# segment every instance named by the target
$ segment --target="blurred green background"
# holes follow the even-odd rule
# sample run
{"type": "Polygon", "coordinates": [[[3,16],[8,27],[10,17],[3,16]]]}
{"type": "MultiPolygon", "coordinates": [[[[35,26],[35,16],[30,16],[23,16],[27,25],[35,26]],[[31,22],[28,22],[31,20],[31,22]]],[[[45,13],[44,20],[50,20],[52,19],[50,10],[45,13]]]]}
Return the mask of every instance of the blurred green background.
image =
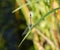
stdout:
{"type": "Polygon", "coordinates": [[[60,50],[60,9],[56,9],[56,8],[60,8],[60,0],[0,0],[0,50],[60,50]],[[30,28],[29,26],[32,22],[32,26],[35,26],[31,28],[33,29],[29,30],[27,28],[27,32],[24,32],[28,26],[30,28]],[[18,47],[20,43],[22,40],[23,39],[25,40],[20,47],[18,47]],[[29,31],[31,31],[28,37],[28,35],[27,35],[29,31]],[[31,21],[29,20],[31,19],[31,21]],[[26,39],[25,37],[26,35],[26,39]],[[55,9],[57,10],[54,10],[55,9]],[[30,17],[31,15],[31,18],[30,17]]]}
{"type": "MultiPolygon", "coordinates": [[[[14,13],[13,15],[12,11],[16,8],[14,7],[18,8],[16,6],[16,1],[14,0],[0,0],[0,50],[18,50],[21,48],[18,49],[18,45],[23,38],[25,36],[22,36],[22,34],[26,27],[27,26],[26,23],[25,19],[22,13],[22,12],[18,15],[22,15],[20,17],[14,13]]],[[[29,49],[30,46],[28,45],[32,45],[32,41],[28,40],[25,41],[28,41],[24,43],[31,42],[31,43],[26,45],[24,44],[23,43],[24,47],[22,48],[20,49],[22,50],[26,49],[27,50],[27,45],[29,49]]]]}

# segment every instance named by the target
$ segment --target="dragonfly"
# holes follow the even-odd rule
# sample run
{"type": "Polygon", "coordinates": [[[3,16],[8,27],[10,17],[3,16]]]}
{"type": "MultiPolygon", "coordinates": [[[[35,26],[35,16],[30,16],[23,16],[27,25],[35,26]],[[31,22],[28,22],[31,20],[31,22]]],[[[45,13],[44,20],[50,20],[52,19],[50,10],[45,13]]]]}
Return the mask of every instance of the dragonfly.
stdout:
{"type": "MultiPolygon", "coordinates": [[[[25,34],[32,28],[32,16],[33,16],[32,12],[30,12],[30,23],[29,25],[22,34],[22,36],[25,35],[25,37],[27,37],[25,34]]],[[[22,43],[20,43],[18,47],[20,47],[22,43]]],[[[24,40],[22,41],[23,42],[24,40]]],[[[25,39],[23,38],[23,39],[25,39]]]]}
{"type": "Polygon", "coordinates": [[[30,11],[30,24],[29,25],[22,34],[22,36],[26,34],[32,26],[32,13],[30,11]]]}

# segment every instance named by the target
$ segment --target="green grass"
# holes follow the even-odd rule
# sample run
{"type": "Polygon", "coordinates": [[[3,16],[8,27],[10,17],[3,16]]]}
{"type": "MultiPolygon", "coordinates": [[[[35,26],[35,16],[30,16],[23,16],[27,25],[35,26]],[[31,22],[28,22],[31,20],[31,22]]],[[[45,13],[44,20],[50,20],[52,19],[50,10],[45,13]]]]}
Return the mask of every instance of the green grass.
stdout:
{"type": "MultiPolygon", "coordinates": [[[[29,37],[29,35],[31,36],[30,34],[34,35],[36,33],[37,38],[38,37],[38,40],[39,42],[36,43],[36,44],[35,43],[36,41],[34,40],[35,37],[33,36],[33,38],[32,38],[33,40],[32,40],[34,45],[34,48],[37,48],[39,50],[39,47],[37,47],[37,43],[41,44],[41,41],[42,41],[43,44],[43,46],[41,45],[43,49],[44,48],[45,50],[59,50],[59,47],[58,47],[59,45],[58,45],[60,42],[59,42],[59,36],[60,36],[60,34],[59,34],[60,32],[58,32],[58,30],[59,29],[57,23],[59,24],[59,22],[57,18],[57,16],[59,16],[59,15],[57,15],[57,13],[60,10],[60,6],[59,6],[59,0],[56,1],[56,0],[54,0],[52,1],[52,0],[50,0],[47,2],[47,0],[28,0],[26,4],[25,1],[23,0],[22,1],[20,0],[20,3],[19,0],[16,0],[19,6],[17,9],[13,11],[13,13],[19,10],[20,8],[22,13],[22,12],[26,20],[26,23],[27,23],[27,27],[29,27],[30,22],[29,21],[30,19],[29,18],[30,16],[29,14],[31,12],[33,13],[33,16],[32,16],[32,22],[33,24],[32,24],[33,26],[29,30],[23,39],[22,40],[18,47],[20,47],[21,45],[24,42],[25,39],[27,39],[29,37]],[[51,46],[52,44],[48,44],[48,42],[45,43],[46,39],[43,38],[44,39],[43,42],[41,38],[42,36],[40,35],[38,36],[38,31],[36,31],[36,28],[35,31],[33,32],[33,29],[37,27],[37,29],[39,29],[39,32],[42,32],[41,34],[48,39],[47,41],[49,41],[50,40],[50,42],[52,42],[54,44],[54,47],[53,46],[51,46]],[[59,7],[55,8],[52,5],[54,4],[54,2],[57,2],[55,4],[57,3],[59,7]],[[44,25],[45,24],[45,26],[43,27],[41,26],[41,24],[44,25]],[[56,39],[56,35],[58,39],[56,39]],[[44,22],[42,23],[42,21],[44,22]],[[46,25],[45,22],[46,22],[46,25]],[[57,22],[58,21],[58,22],[57,22]],[[33,33],[33,34],[32,33],[33,33]],[[58,36],[59,35],[59,36],[58,36]],[[41,41],[40,40],[41,40],[41,41]],[[59,42],[59,43],[58,43],[59,42]],[[44,44],[45,43],[45,44],[44,44]],[[56,47],[57,46],[57,47],[56,47]]],[[[59,26],[60,27],[60,26],[59,26]]],[[[35,50],[36,50],[36,49],[35,50]]]]}

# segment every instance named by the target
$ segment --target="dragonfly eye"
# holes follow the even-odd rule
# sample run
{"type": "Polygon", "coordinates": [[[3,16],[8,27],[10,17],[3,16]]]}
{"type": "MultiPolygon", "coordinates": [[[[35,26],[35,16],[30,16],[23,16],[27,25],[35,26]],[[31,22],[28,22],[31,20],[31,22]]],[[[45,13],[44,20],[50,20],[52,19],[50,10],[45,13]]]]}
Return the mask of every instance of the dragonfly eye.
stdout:
{"type": "Polygon", "coordinates": [[[30,17],[33,17],[33,12],[30,12],[30,17]]]}
{"type": "Polygon", "coordinates": [[[30,12],[30,16],[31,18],[31,14],[30,12]]]}
{"type": "Polygon", "coordinates": [[[32,23],[30,23],[30,29],[32,27],[32,23]]]}

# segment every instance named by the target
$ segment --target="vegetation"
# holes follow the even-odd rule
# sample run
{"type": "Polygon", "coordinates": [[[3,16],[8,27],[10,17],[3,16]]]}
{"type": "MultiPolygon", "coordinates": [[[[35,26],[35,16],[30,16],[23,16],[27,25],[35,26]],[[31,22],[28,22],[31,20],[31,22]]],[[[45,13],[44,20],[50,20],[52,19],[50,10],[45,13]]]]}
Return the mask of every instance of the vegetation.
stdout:
{"type": "MultiPolygon", "coordinates": [[[[16,0],[16,4],[15,1],[13,1],[11,0],[10,2],[12,2],[13,3],[14,2],[15,5],[14,6],[15,6],[15,10],[14,10],[12,12],[8,9],[9,10],[9,13],[7,12],[8,15],[10,15],[11,18],[12,18],[11,16],[13,14],[13,16],[15,15],[16,16],[16,19],[13,18],[13,19],[11,19],[7,17],[7,19],[6,19],[7,21],[6,22],[9,21],[8,24],[3,25],[1,24],[2,23],[1,20],[3,21],[4,19],[2,20],[2,19],[0,19],[0,25],[4,28],[1,29],[2,31],[0,32],[0,48],[4,50],[3,48],[4,48],[5,45],[7,44],[10,45],[10,47],[9,48],[11,47],[11,48],[14,48],[15,47],[15,48],[17,48],[17,50],[25,50],[26,49],[26,50],[60,50],[60,0],[16,0]],[[20,29],[25,29],[25,31],[22,33],[22,37],[21,37],[21,34],[20,34],[21,32],[18,33],[18,30],[21,31],[20,29]],[[15,40],[17,39],[18,42],[17,42],[17,45],[16,42],[13,40],[14,37],[17,37],[17,38],[15,38],[15,40]],[[21,21],[21,18],[24,22],[21,21]],[[24,24],[20,24],[20,22],[24,24]],[[10,19],[10,21],[8,20],[7,19],[10,19]],[[11,15],[9,14],[11,12],[11,15]],[[4,34],[4,37],[3,37],[3,34],[4,34]],[[6,39],[3,38],[6,37],[6,39]],[[25,37],[22,39],[22,37],[25,37]],[[11,47],[11,46],[14,46],[14,47],[11,47]],[[5,31],[7,31],[6,33],[5,31]],[[17,33],[16,35],[15,33],[17,33]],[[6,42],[6,40],[8,41],[6,42]],[[26,27],[27,24],[27,27],[26,27]],[[10,28],[10,29],[7,29],[10,28]],[[25,22],[27,22],[25,23],[25,22]],[[13,37],[11,38],[11,37],[13,37]],[[5,44],[5,43],[7,43],[5,44]],[[13,43],[11,44],[11,43],[13,43]],[[22,49],[22,48],[24,48],[22,49]],[[17,20],[16,19],[17,19],[17,20]],[[25,19],[25,20],[24,20],[25,19]],[[4,32],[5,32],[5,33],[4,32]],[[12,40],[11,39],[12,39],[12,40]],[[21,40],[22,39],[22,40],[21,40]],[[20,42],[21,41],[21,42],[20,42]],[[15,43],[14,42],[15,42],[15,43]]],[[[6,4],[8,6],[8,4],[7,3],[5,3],[5,1],[3,3],[1,3],[3,5],[2,7],[5,8],[3,4],[6,4]]],[[[5,47],[5,50],[9,50],[9,49],[8,49],[5,47]]],[[[6,14],[4,10],[4,13],[6,14]]],[[[15,50],[15,49],[12,49],[12,50],[15,50]]],[[[12,10],[12,9],[10,8],[12,10]]],[[[2,11],[0,10],[0,11],[2,11]]],[[[1,16],[3,16],[1,15],[1,16]]],[[[13,7],[13,6],[12,7],[13,7]]],[[[7,15],[6,15],[7,16],[7,15]]],[[[3,17],[2,17],[3,18],[3,17]]],[[[10,50],[11,50],[11,49],[10,50]]]]}
{"type": "Polygon", "coordinates": [[[22,43],[25,43],[23,41],[26,39],[31,39],[33,41],[33,45],[35,49],[36,50],[60,50],[60,36],[59,38],[60,34],[60,0],[25,0],[27,1],[23,0],[16,0],[16,1],[19,6],[16,10],[13,11],[13,13],[19,10],[20,8],[22,12],[23,13],[26,20],[27,26],[28,27],[29,27],[29,30],[21,42],[18,47],[20,47],[22,43]],[[32,23],[32,24],[31,28],[29,25],[32,23]],[[30,20],[31,18],[31,22],[30,20]]]}

